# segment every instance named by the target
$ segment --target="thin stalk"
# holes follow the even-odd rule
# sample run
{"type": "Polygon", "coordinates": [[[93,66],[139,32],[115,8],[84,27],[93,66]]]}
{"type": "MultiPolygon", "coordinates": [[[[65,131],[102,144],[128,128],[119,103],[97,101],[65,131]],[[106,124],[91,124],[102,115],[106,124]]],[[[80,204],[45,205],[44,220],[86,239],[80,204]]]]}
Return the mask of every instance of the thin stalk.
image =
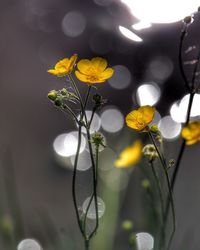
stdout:
{"type": "Polygon", "coordinates": [[[72,193],[74,205],[77,219],[79,227],[80,230],[84,238],[85,238],[85,233],[82,227],[82,225],[81,220],[79,215],[78,206],[76,198],[76,182],[77,168],[79,155],[80,151],[81,141],[81,135],[82,127],[83,126],[79,125],[78,134],[78,142],[77,149],[75,157],[74,168],[73,172],[72,189],[72,193]]]}
{"type": "Polygon", "coordinates": [[[87,104],[90,93],[91,89],[91,85],[89,85],[87,91],[84,104],[84,109],[85,109],[87,104]]]}
{"type": "MultiPolygon", "coordinates": [[[[166,163],[164,159],[163,159],[152,135],[150,131],[149,133],[148,133],[153,144],[154,145],[159,157],[165,176],[167,183],[169,199],[171,204],[172,214],[173,224],[173,228],[168,245],[168,249],[167,247],[168,250],[170,246],[176,229],[176,222],[175,209],[174,205],[173,196],[171,188],[169,176],[168,175],[166,163]]],[[[164,222],[166,221],[164,217],[164,222]]]]}
{"type": "MultiPolygon", "coordinates": [[[[96,216],[96,225],[93,231],[90,235],[89,238],[91,239],[96,232],[98,228],[99,224],[98,206],[97,195],[97,189],[98,173],[98,169],[99,153],[99,147],[100,146],[96,145],[96,169],[94,164],[93,166],[93,179],[94,195],[95,208],[96,216]]],[[[89,142],[89,149],[90,147],[92,151],[92,149],[91,142],[89,142]]],[[[91,150],[90,152],[92,152],[91,150]]],[[[94,160],[94,157],[93,158],[94,160]]]]}
{"type": "Polygon", "coordinates": [[[65,114],[66,112],[64,111],[68,111],[72,116],[75,120],[77,124],[79,124],[79,120],[77,118],[75,114],[72,110],[70,110],[72,109],[67,106],[64,107],[66,108],[61,108],[61,109],[65,114]]]}
{"type": "Polygon", "coordinates": [[[163,245],[162,245],[162,240],[160,240],[160,242],[159,245],[162,250],[162,246],[164,246],[165,242],[164,226],[163,226],[163,223],[164,223],[164,215],[165,213],[164,213],[164,198],[163,198],[162,188],[161,188],[161,183],[160,183],[160,180],[155,168],[155,166],[154,166],[153,161],[150,161],[149,165],[150,164],[155,181],[156,182],[157,188],[158,189],[159,197],[160,197],[160,205],[161,205],[161,217],[162,217],[162,232],[161,233],[162,233],[162,236],[161,239],[164,238],[164,242],[163,242],[163,245]]]}
{"type": "Polygon", "coordinates": [[[85,239],[85,250],[89,250],[90,241],[87,239],[85,239]]]}
{"type": "Polygon", "coordinates": [[[187,30],[188,26],[185,24],[182,31],[181,32],[180,40],[179,45],[179,56],[178,54],[179,65],[180,71],[185,84],[186,89],[190,92],[190,86],[189,86],[187,78],[184,71],[183,64],[183,59],[182,55],[183,43],[184,39],[187,34],[187,30]]]}

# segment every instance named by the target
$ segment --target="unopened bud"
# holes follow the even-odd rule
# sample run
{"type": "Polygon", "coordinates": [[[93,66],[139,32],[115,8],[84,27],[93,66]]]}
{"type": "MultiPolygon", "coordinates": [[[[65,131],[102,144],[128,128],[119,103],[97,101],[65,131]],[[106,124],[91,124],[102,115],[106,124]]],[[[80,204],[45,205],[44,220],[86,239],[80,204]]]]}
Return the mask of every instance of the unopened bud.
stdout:
{"type": "Polygon", "coordinates": [[[52,90],[47,94],[49,95],[47,95],[50,100],[55,101],[57,97],[57,91],[56,90],[52,90]]]}

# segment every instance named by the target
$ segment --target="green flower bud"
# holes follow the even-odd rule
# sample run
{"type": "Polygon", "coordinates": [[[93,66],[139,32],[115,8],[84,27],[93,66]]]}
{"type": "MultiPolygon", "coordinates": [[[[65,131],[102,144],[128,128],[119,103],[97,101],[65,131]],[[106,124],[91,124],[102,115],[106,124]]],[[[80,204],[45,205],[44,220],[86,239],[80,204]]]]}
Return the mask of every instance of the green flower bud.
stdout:
{"type": "Polygon", "coordinates": [[[144,189],[148,189],[150,187],[150,183],[148,179],[144,179],[144,181],[143,179],[141,184],[144,189]]]}
{"type": "Polygon", "coordinates": [[[1,218],[0,224],[2,232],[4,232],[2,233],[6,235],[10,235],[12,234],[14,230],[14,226],[12,221],[10,217],[8,216],[3,216],[5,217],[1,218]]]}
{"type": "Polygon", "coordinates": [[[56,90],[52,90],[47,94],[49,95],[47,95],[50,100],[55,101],[57,97],[57,91],[56,90]]]}
{"type": "Polygon", "coordinates": [[[95,132],[92,137],[92,143],[96,146],[94,147],[99,148],[101,146],[106,147],[105,144],[105,140],[104,136],[100,133],[99,132],[95,132]]]}
{"type": "Polygon", "coordinates": [[[55,105],[60,107],[61,105],[62,107],[63,101],[62,96],[61,98],[60,96],[56,98],[54,102],[55,105]]]}
{"type": "Polygon", "coordinates": [[[129,243],[131,247],[135,247],[136,245],[136,237],[135,233],[131,233],[133,234],[130,234],[129,239],[129,243]]]}
{"type": "Polygon", "coordinates": [[[133,228],[133,222],[129,220],[124,220],[126,221],[123,221],[122,225],[122,229],[125,231],[131,231],[133,228]]]}
{"type": "Polygon", "coordinates": [[[174,159],[170,159],[168,163],[169,168],[173,167],[175,164],[175,160],[174,159]]]}
{"type": "Polygon", "coordinates": [[[151,126],[150,131],[154,133],[158,133],[159,131],[159,130],[158,126],[155,124],[151,126]]]}
{"type": "Polygon", "coordinates": [[[65,88],[64,87],[61,91],[61,94],[64,96],[66,96],[68,93],[67,89],[65,88]]]}

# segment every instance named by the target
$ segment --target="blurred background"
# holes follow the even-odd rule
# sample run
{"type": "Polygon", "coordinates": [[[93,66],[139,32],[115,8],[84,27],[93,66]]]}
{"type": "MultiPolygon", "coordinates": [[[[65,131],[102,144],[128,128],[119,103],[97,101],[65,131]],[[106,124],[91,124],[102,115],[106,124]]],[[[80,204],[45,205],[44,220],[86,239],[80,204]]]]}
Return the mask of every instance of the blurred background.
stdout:
{"type": "MultiPolygon", "coordinates": [[[[181,141],[179,137],[188,100],[187,92],[180,74],[178,62],[178,48],[182,24],[180,20],[198,9],[200,1],[156,1],[96,0],[1,0],[0,33],[0,87],[1,93],[0,104],[0,188],[1,244],[6,249],[16,249],[16,243],[25,238],[36,238],[44,249],[84,249],[76,221],[71,192],[72,168],[77,141],[76,126],[72,120],[54,107],[46,97],[49,90],[60,89],[68,84],[65,78],[57,78],[47,73],[48,69],[53,67],[57,61],[74,53],[79,54],[79,59],[100,56],[106,58],[115,71],[114,75],[107,83],[97,85],[99,93],[108,101],[104,108],[96,114],[92,127],[94,131],[99,131],[106,137],[107,147],[100,155],[100,176],[99,191],[101,199],[102,212],[101,227],[93,242],[94,250],[128,249],[128,236],[121,230],[121,224],[124,219],[132,219],[135,232],[148,232],[153,234],[157,222],[150,216],[152,205],[140,183],[144,177],[140,168],[145,168],[145,161],[130,169],[122,171],[114,168],[113,163],[122,149],[132,143],[139,135],[127,128],[124,123],[124,116],[134,108],[147,104],[156,106],[157,112],[154,122],[158,124],[165,141],[167,159],[176,158],[181,141]]],[[[186,148],[175,189],[175,203],[177,214],[177,230],[172,249],[177,250],[196,250],[199,246],[200,219],[199,144],[186,148]]],[[[200,17],[198,13],[189,29],[189,33],[184,44],[184,65],[189,75],[195,64],[194,60],[199,48],[200,35],[199,31],[200,17]]],[[[90,182],[87,175],[91,172],[86,142],[83,142],[79,174],[80,210],[89,194],[90,182]]],[[[200,116],[200,95],[196,94],[191,117],[200,116]]],[[[82,95],[86,93],[86,85],[78,83],[82,95]]],[[[92,102],[88,104],[88,116],[92,106],[92,102]]],[[[142,135],[143,140],[147,143],[147,138],[142,135]]],[[[147,175],[152,176],[146,169],[147,175]]]]}

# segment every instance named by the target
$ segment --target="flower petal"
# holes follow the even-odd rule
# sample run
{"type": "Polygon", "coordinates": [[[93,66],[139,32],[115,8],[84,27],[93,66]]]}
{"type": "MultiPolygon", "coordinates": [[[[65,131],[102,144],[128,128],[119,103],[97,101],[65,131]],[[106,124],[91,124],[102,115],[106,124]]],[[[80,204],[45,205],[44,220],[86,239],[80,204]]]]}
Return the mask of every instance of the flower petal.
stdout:
{"type": "Polygon", "coordinates": [[[111,78],[114,72],[115,71],[111,68],[107,68],[104,72],[101,73],[101,77],[105,79],[105,80],[111,78]]]}
{"type": "Polygon", "coordinates": [[[139,112],[137,111],[139,110],[135,110],[131,112],[126,116],[126,122],[127,126],[136,130],[139,131],[143,130],[146,126],[146,123],[144,123],[143,117],[141,113],[139,112]]]}
{"type": "Polygon", "coordinates": [[[78,70],[82,73],[87,75],[90,71],[91,65],[91,61],[87,59],[83,59],[79,61],[77,65],[78,70]]]}
{"type": "Polygon", "coordinates": [[[138,109],[138,110],[143,116],[143,118],[145,122],[147,125],[153,120],[155,113],[155,108],[151,106],[147,105],[148,106],[143,106],[138,109]]]}
{"type": "Polygon", "coordinates": [[[106,69],[107,65],[107,61],[104,59],[100,57],[95,57],[97,58],[93,58],[91,61],[91,65],[92,63],[93,68],[95,68],[96,72],[102,73],[100,72],[102,72],[106,69]]]}

